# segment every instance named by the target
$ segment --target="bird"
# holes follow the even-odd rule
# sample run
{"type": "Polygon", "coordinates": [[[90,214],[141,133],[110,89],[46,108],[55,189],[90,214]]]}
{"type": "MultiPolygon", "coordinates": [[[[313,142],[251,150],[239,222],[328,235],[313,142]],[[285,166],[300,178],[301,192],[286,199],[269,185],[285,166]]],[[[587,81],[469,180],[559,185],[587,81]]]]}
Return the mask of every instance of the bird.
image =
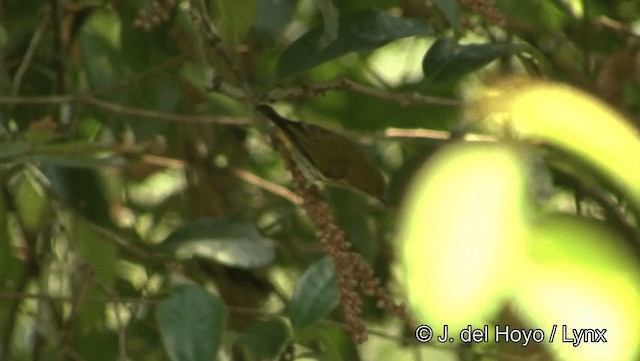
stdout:
{"type": "Polygon", "coordinates": [[[296,163],[307,177],[319,178],[327,183],[359,190],[383,202],[385,198],[386,181],[380,170],[371,162],[362,148],[344,135],[338,133],[319,126],[287,119],[278,114],[272,107],[266,104],[259,104],[255,109],[273,123],[282,133],[280,137],[291,152],[296,163]]]}

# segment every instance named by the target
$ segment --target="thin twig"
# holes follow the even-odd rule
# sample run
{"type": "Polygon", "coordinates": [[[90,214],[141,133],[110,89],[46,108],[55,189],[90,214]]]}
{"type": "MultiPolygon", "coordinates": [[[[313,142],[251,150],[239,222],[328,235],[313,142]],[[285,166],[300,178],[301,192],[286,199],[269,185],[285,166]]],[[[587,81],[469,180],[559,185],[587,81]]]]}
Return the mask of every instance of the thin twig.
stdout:
{"type": "Polygon", "coordinates": [[[462,101],[448,98],[425,96],[415,92],[395,93],[367,86],[348,79],[341,78],[331,81],[315,84],[307,84],[299,86],[283,88],[277,87],[270,91],[264,98],[265,101],[274,102],[272,101],[300,98],[313,98],[326,92],[331,90],[344,91],[350,91],[389,101],[394,102],[404,107],[415,104],[450,106],[462,106],[462,101]]]}
{"type": "Polygon", "coordinates": [[[594,21],[597,25],[603,26],[636,39],[640,39],[640,35],[635,32],[628,26],[622,23],[603,15],[595,18],[594,21]]]}
{"type": "MultiPolygon", "coordinates": [[[[452,140],[452,136],[451,132],[447,131],[428,129],[409,129],[387,128],[384,133],[385,137],[394,138],[420,138],[434,140],[440,140],[445,141],[452,140]]],[[[468,141],[479,141],[484,142],[493,141],[497,141],[497,137],[489,135],[469,133],[465,133],[461,140],[468,141]]]]}
{"type": "MultiPolygon", "coordinates": [[[[191,13],[193,20],[197,24],[204,39],[208,40],[209,44],[226,65],[241,86],[246,97],[252,105],[257,105],[257,98],[254,90],[240,71],[232,58],[225,48],[222,40],[218,34],[209,16],[209,12],[203,0],[192,0],[191,3],[193,11],[191,13]]],[[[206,60],[211,68],[213,63],[210,58],[206,60]]],[[[212,68],[211,71],[216,71],[212,68]]]]}
{"type": "Polygon", "coordinates": [[[211,123],[233,125],[245,125],[250,123],[246,121],[242,121],[234,117],[226,117],[220,116],[216,117],[206,116],[196,116],[175,114],[149,110],[145,110],[124,106],[106,101],[90,96],[81,96],[77,100],[85,104],[91,105],[117,113],[132,116],[144,118],[153,118],[161,120],[166,120],[175,122],[196,123],[211,123]]]}
{"type": "Polygon", "coordinates": [[[237,168],[231,168],[231,173],[235,176],[245,181],[258,187],[268,191],[281,197],[286,199],[292,203],[296,205],[302,205],[302,198],[297,195],[286,188],[273,183],[244,170],[237,168]]]}
{"type": "Polygon", "coordinates": [[[93,276],[92,271],[88,263],[84,264],[81,264],[75,275],[77,278],[74,283],[71,284],[71,293],[72,291],[70,310],[61,330],[61,334],[58,339],[58,351],[55,360],[62,360],[68,351],[72,349],[71,344],[73,337],[73,332],[72,332],[79,314],[81,307],[87,296],[88,291],[93,281],[93,276]]]}
{"type": "Polygon", "coordinates": [[[154,255],[148,252],[144,249],[132,244],[127,240],[123,238],[116,233],[93,222],[85,218],[78,214],[75,216],[84,218],[83,220],[89,224],[92,229],[106,238],[111,242],[124,249],[134,255],[139,259],[145,262],[148,262],[154,259],[154,255]]]}
{"type": "MultiPolygon", "coordinates": [[[[55,63],[56,79],[56,93],[63,94],[67,92],[67,81],[66,72],[68,60],[68,44],[65,40],[63,35],[64,1],[58,0],[49,0],[50,4],[53,24],[54,44],[55,54],[53,58],[55,63]]],[[[62,124],[67,124],[68,119],[61,119],[62,124]]],[[[64,108],[67,104],[62,104],[60,108],[64,108]]]]}
{"type": "MultiPolygon", "coordinates": [[[[125,306],[130,312],[134,311],[129,307],[121,302],[114,302],[113,304],[116,324],[118,335],[118,340],[119,360],[124,361],[128,360],[126,346],[126,325],[121,318],[122,316],[121,312],[120,307],[125,306]]],[[[117,298],[117,292],[99,280],[95,280],[94,282],[101,291],[105,294],[113,298],[117,298]]]]}
{"type": "Polygon", "coordinates": [[[120,81],[100,87],[91,91],[90,94],[94,96],[100,94],[108,93],[125,88],[140,83],[144,80],[148,79],[169,69],[181,63],[185,56],[177,56],[160,64],[154,65],[154,66],[144,70],[132,77],[124,79],[120,81]]]}
{"type": "Polygon", "coordinates": [[[437,140],[449,140],[451,136],[450,132],[446,131],[426,129],[405,129],[389,128],[391,129],[386,129],[384,133],[385,137],[394,138],[423,138],[437,140]]]}
{"type": "Polygon", "coordinates": [[[219,116],[198,116],[146,110],[125,106],[99,99],[89,95],[56,95],[52,96],[16,97],[4,97],[0,96],[0,104],[8,104],[12,105],[19,104],[55,104],[71,102],[82,103],[104,109],[114,113],[122,114],[142,118],[150,118],[183,123],[202,123],[232,125],[239,126],[253,124],[246,118],[219,116]]]}
{"type": "Polygon", "coordinates": [[[17,96],[20,92],[22,80],[31,63],[42,38],[51,20],[51,9],[47,6],[43,12],[43,17],[32,37],[23,59],[14,76],[12,87],[12,95],[17,96]]]}

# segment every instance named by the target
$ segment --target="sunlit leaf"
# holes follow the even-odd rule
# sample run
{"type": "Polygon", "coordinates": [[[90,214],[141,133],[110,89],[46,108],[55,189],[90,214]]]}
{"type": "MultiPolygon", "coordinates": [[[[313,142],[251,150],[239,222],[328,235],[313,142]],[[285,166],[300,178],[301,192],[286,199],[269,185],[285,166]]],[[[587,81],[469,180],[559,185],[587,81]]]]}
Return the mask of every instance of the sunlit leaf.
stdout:
{"type": "Polygon", "coordinates": [[[215,359],[221,344],[225,326],[226,312],[223,303],[216,297],[196,285],[186,285],[177,288],[172,296],[158,305],[155,315],[166,351],[172,361],[210,361],[215,359]]]}
{"type": "Polygon", "coordinates": [[[323,34],[323,28],[316,28],[306,33],[287,48],[278,61],[276,72],[277,76],[281,78],[306,70],[333,59],[352,52],[370,51],[382,46],[394,40],[411,36],[426,36],[432,33],[429,27],[419,20],[395,17],[387,13],[370,10],[340,16],[338,34],[337,39],[324,48],[319,44],[323,34]]]}
{"type": "Polygon", "coordinates": [[[315,322],[325,316],[337,306],[339,299],[339,293],[333,269],[333,261],[330,257],[326,257],[321,260],[311,265],[299,280],[294,290],[289,309],[289,316],[294,329],[301,329],[315,322]]]}
{"type": "Polygon", "coordinates": [[[468,117],[482,120],[478,123],[483,129],[497,135],[504,136],[507,131],[509,136],[538,142],[542,141],[565,152],[591,167],[626,194],[632,198],[634,208],[640,212],[640,166],[635,162],[629,162],[631,156],[640,153],[640,136],[635,128],[620,115],[603,102],[582,91],[565,85],[536,81],[524,78],[507,78],[478,97],[468,108],[468,117]]]}
{"type": "Polygon", "coordinates": [[[409,301],[416,315],[422,320],[427,320],[436,328],[446,324],[455,329],[476,324],[482,324],[497,311],[518,280],[519,268],[524,256],[527,212],[525,181],[527,177],[525,157],[519,150],[502,144],[488,143],[454,144],[442,150],[418,171],[407,193],[400,220],[398,242],[401,246],[402,261],[409,301]]]}
{"type": "Polygon", "coordinates": [[[273,243],[259,234],[252,223],[248,222],[224,218],[217,219],[200,219],[187,224],[172,232],[159,247],[159,251],[172,252],[179,258],[189,258],[195,256],[210,259],[225,265],[243,268],[251,268],[264,266],[270,264],[275,256],[273,243]]]}
{"type": "Polygon", "coordinates": [[[519,289],[515,294],[515,306],[530,327],[541,328],[550,334],[555,324],[556,328],[555,341],[548,345],[561,359],[570,361],[623,360],[636,360],[640,349],[637,340],[640,334],[640,268],[632,248],[627,241],[598,221],[565,214],[546,214],[539,219],[529,233],[532,240],[531,264],[520,283],[519,289]],[[577,339],[573,329],[580,330],[592,329],[606,330],[605,336],[606,342],[587,342],[577,339]],[[582,341],[578,346],[572,341],[582,341]],[[562,342],[563,338],[573,342],[562,342]]]}
{"type": "Polygon", "coordinates": [[[286,322],[280,318],[274,318],[276,319],[258,320],[253,323],[242,333],[236,338],[236,344],[243,346],[254,358],[259,360],[266,359],[273,359],[281,353],[290,336],[290,331],[286,322]]]}

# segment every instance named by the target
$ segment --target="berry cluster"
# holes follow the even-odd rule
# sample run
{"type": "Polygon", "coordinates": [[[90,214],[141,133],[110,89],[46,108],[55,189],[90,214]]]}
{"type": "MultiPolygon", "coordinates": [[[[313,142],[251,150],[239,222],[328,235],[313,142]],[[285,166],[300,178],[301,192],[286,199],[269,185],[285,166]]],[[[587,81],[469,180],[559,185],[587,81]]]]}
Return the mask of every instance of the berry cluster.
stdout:
{"type": "Polygon", "coordinates": [[[359,343],[363,342],[367,339],[365,322],[362,318],[363,301],[357,289],[359,285],[365,295],[377,297],[379,307],[385,307],[396,316],[402,319],[408,326],[412,323],[406,313],[404,306],[395,303],[381,284],[379,279],[375,275],[372,268],[366,264],[359,254],[351,250],[351,244],[347,241],[345,232],[336,225],[332,214],[329,205],[318,196],[316,189],[307,185],[307,181],[304,175],[297,166],[291,154],[283,147],[284,159],[303,200],[303,207],[316,226],[321,235],[320,243],[323,250],[334,259],[334,268],[340,293],[340,306],[349,330],[353,338],[359,343]]]}
{"type": "Polygon", "coordinates": [[[163,22],[168,20],[172,10],[175,6],[177,0],[159,0],[153,2],[151,10],[140,9],[134,21],[134,26],[148,32],[159,25],[163,22]]]}

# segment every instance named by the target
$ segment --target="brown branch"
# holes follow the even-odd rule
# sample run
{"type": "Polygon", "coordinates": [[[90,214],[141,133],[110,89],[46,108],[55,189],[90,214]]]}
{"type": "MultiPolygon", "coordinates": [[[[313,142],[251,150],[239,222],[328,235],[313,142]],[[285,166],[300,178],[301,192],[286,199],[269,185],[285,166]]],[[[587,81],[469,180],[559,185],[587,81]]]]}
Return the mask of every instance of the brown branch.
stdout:
{"type": "Polygon", "coordinates": [[[77,100],[82,103],[95,106],[115,113],[144,118],[152,118],[176,122],[195,123],[211,123],[233,125],[245,125],[249,123],[241,121],[233,117],[221,117],[199,116],[183,115],[150,110],[145,110],[124,106],[106,101],[90,96],[81,96],[77,100]]]}
{"type": "Polygon", "coordinates": [[[235,176],[247,182],[256,186],[279,196],[286,199],[292,203],[296,205],[301,205],[303,201],[301,197],[292,192],[286,188],[273,183],[244,170],[237,168],[231,168],[231,173],[235,176]]]}
{"type": "Polygon", "coordinates": [[[595,18],[594,21],[595,24],[601,26],[606,27],[613,30],[636,39],[640,39],[640,36],[635,33],[629,26],[620,22],[603,15],[602,15],[595,18]]]}
{"type": "Polygon", "coordinates": [[[423,138],[437,140],[449,140],[451,136],[450,132],[446,131],[435,130],[425,129],[403,129],[389,128],[391,129],[386,129],[384,133],[385,137],[394,138],[423,138]]]}
{"type": "MultiPolygon", "coordinates": [[[[384,137],[395,138],[419,138],[435,140],[444,140],[442,141],[452,140],[452,136],[451,132],[447,131],[428,129],[409,129],[389,128],[384,131],[384,137]]],[[[465,133],[461,140],[470,141],[480,141],[484,142],[489,141],[497,141],[496,137],[490,135],[467,133],[465,133]]]]}
{"type": "Polygon", "coordinates": [[[283,88],[277,87],[270,91],[264,98],[265,101],[271,102],[281,100],[300,98],[313,98],[326,92],[331,90],[338,91],[349,91],[397,103],[403,107],[416,104],[430,105],[451,106],[457,107],[463,105],[460,100],[422,95],[416,92],[395,93],[367,86],[348,79],[343,78],[322,83],[283,88]]]}
{"type": "Polygon", "coordinates": [[[4,97],[0,96],[0,104],[8,104],[12,105],[19,104],[57,104],[71,102],[82,103],[104,109],[114,113],[123,114],[136,117],[145,118],[151,118],[175,122],[188,123],[212,123],[238,126],[252,124],[244,118],[221,116],[198,116],[182,114],[160,112],[151,110],[146,110],[125,106],[99,99],[89,95],[81,95],[77,96],[71,95],[56,95],[52,96],[16,97],[4,97]]]}

